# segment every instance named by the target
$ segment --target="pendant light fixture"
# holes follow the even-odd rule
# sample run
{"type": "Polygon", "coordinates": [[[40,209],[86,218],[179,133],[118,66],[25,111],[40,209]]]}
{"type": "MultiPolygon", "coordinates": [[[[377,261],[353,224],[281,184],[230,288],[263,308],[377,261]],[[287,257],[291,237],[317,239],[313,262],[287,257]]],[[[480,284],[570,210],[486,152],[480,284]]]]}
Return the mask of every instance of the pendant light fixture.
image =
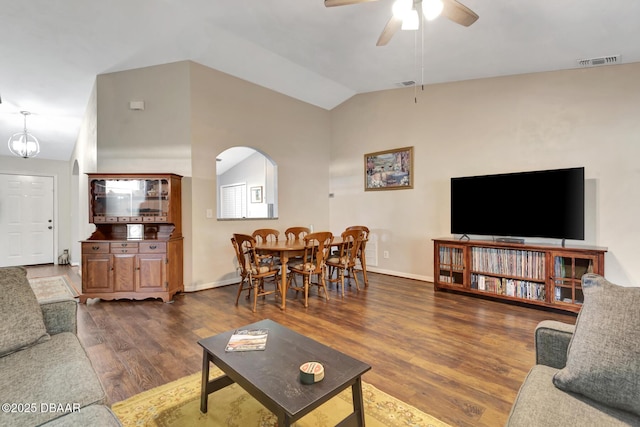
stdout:
{"type": "Polygon", "coordinates": [[[37,138],[27,131],[26,119],[31,113],[27,111],[20,111],[24,118],[24,127],[23,132],[14,134],[8,141],[8,147],[12,154],[26,159],[27,158],[35,157],[40,151],[40,147],[37,138]]]}

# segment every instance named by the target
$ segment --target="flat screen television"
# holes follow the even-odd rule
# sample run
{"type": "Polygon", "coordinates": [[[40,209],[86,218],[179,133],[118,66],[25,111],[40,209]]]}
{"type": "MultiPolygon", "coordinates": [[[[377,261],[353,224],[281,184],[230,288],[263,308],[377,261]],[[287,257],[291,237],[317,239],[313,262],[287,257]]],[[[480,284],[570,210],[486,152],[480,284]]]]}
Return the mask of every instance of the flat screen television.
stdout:
{"type": "Polygon", "coordinates": [[[584,240],[584,167],[573,168],[451,178],[451,234],[497,236],[535,237],[584,240]]]}

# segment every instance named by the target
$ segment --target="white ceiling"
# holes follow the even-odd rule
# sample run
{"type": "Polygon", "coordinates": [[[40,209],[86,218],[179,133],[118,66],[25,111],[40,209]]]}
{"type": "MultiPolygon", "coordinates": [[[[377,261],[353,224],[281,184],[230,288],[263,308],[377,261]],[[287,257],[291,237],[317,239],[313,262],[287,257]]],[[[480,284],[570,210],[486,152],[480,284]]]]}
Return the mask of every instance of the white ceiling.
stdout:
{"type": "Polygon", "coordinates": [[[397,83],[409,80],[433,83],[554,70],[578,68],[577,59],[620,55],[620,63],[640,62],[640,0],[467,0],[461,1],[481,17],[467,29],[442,17],[424,26],[424,57],[419,49],[417,62],[415,52],[415,32],[398,32],[386,47],[375,47],[376,40],[390,16],[391,0],[382,0],[356,5],[326,8],[321,0],[0,0],[0,99],[0,155],[9,155],[6,140],[23,127],[20,109],[32,112],[27,121],[29,131],[40,139],[42,158],[68,160],[97,74],[185,60],[192,60],[329,110],[356,94],[398,87],[397,83]]]}

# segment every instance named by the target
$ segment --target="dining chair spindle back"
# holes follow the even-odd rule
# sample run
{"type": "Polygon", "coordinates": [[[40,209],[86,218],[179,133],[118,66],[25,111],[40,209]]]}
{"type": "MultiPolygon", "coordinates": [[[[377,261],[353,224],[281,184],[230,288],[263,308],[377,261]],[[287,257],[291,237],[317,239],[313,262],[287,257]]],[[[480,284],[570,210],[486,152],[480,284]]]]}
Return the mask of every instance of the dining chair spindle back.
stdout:
{"type": "Polygon", "coordinates": [[[363,232],[363,236],[361,244],[359,249],[357,258],[360,262],[365,287],[368,287],[368,283],[366,263],[366,246],[369,239],[369,235],[370,231],[367,226],[360,225],[348,226],[345,231],[355,230],[359,230],[363,232]]]}
{"type": "Polygon", "coordinates": [[[235,304],[237,305],[241,294],[244,290],[248,292],[248,300],[253,292],[253,307],[252,311],[256,313],[258,297],[277,293],[278,289],[276,278],[278,270],[273,261],[273,256],[260,254],[256,251],[256,241],[252,236],[243,234],[234,234],[231,240],[233,246],[237,257],[239,273],[241,277],[241,281],[239,285],[235,304]],[[275,286],[274,290],[266,290],[264,278],[273,277],[275,286]]]}
{"type": "Polygon", "coordinates": [[[290,227],[285,230],[285,235],[287,240],[302,240],[305,236],[311,232],[309,227],[290,227]]]}
{"type": "Polygon", "coordinates": [[[325,300],[329,300],[326,284],[326,261],[328,257],[333,239],[332,232],[317,232],[308,234],[303,238],[304,242],[304,254],[302,258],[299,262],[289,264],[289,274],[287,282],[287,289],[294,289],[297,295],[300,290],[304,293],[304,306],[308,308],[308,296],[310,286],[318,286],[318,295],[321,288],[324,292],[325,300]],[[297,282],[293,287],[291,283],[296,275],[302,276],[303,280],[302,286],[297,286],[297,282]],[[311,276],[317,276],[317,282],[311,282],[311,276]]]}
{"type": "Polygon", "coordinates": [[[326,264],[328,268],[328,280],[337,284],[341,289],[341,294],[344,298],[345,286],[345,276],[353,277],[355,281],[357,290],[360,290],[357,276],[354,270],[364,234],[361,230],[354,229],[350,230],[345,230],[341,235],[342,242],[339,247],[338,254],[333,254],[327,259],[326,264]],[[335,278],[332,277],[334,272],[337,273],[335,278]]]}

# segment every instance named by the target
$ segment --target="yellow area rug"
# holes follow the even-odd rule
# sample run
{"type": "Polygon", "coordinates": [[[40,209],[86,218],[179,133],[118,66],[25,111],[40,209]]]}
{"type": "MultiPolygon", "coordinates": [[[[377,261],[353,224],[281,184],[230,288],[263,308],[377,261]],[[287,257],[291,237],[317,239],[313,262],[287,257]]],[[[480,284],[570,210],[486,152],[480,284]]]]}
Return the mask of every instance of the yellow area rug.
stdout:
{"type": "MultiPolygon", "coordinates": [[[[112,409],[124,426],[215,426],[264,427],[277,425],[277,418],[256,400],[235,383],[209,395],[208,414],[200,413],[200,398],[201,374],[197,373],[134,396],[124,401],[113,404],[112,409]]],[[[391,426],[416,427],[447,427],[448,425],[425,413],[363,382],[363,392],[365,411],[365,422],[368,427],[391,426]]],[[[304,417],[293,425],[301,427],[315,427],[334,426],[353,411],[351,392],[351,387],[304,417]]],[[[211,379],[223,373],[212,366],[211,379]]]]}
{"type": "Polygon", "coordinates": [[[64,275],[59,276],[54,276],[28,279],[38,301],[42,303],[47,302],[59,301],[65,299],[78,297],[79,293],[73,286],[70,279],[64,275]]]}

